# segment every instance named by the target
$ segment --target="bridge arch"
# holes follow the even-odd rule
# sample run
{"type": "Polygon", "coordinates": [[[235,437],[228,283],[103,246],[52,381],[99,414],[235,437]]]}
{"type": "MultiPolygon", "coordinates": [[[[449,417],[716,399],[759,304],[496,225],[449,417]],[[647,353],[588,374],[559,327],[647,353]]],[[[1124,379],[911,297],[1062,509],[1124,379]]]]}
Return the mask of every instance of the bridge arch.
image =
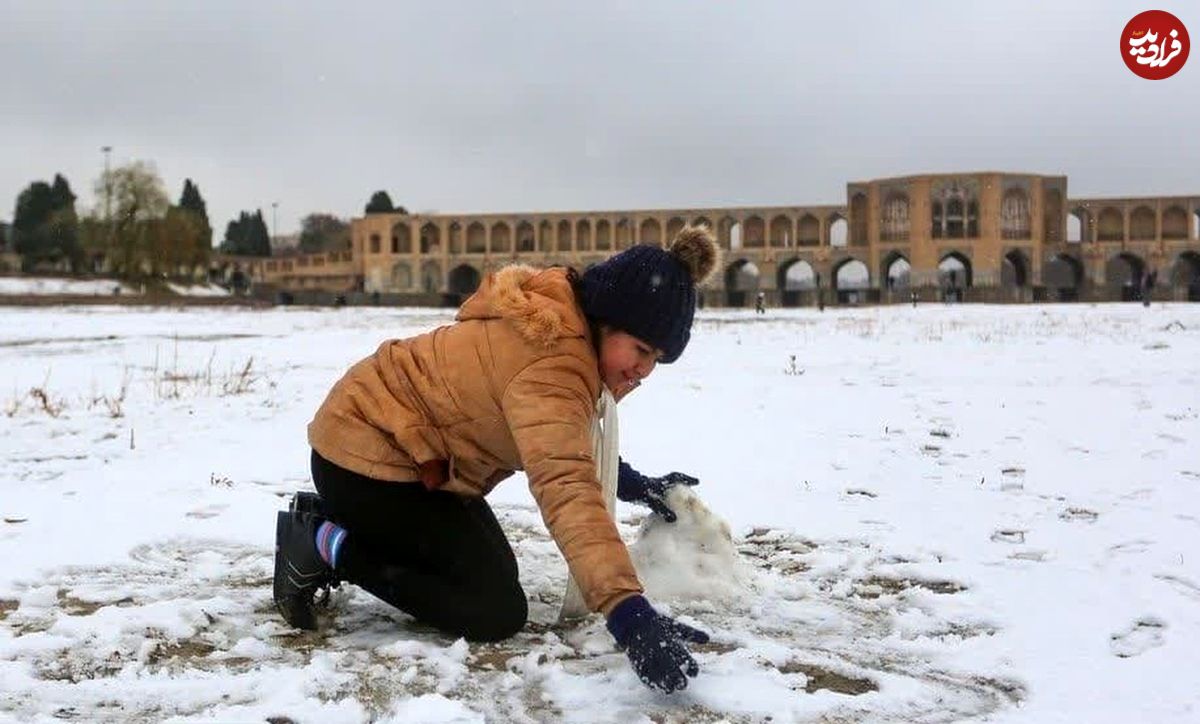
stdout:
{"type": "Polygon", "coordinates": [[[1025,254],[1021,250],[1013,249],[1008,251],[1002,259],[1001,270],[1001,286],[1008,288],[1023,288],[1029,285],[1030,264],[1025,254]]]}
{"type": "Polygon", "coordinates": [[[905,255],[897,251],[893,251],[885,257],[881,266],[880,275],[889,290],[900,290],[909,288],[911,281],[911,265],[905,255]]]}
{"type": "Polygon", "coordinates": [[[848,222],[844,216],[839,213],[833,213],[827,220],[826,228],[827,232],[826,237],[831,247],[847,247],[849,228],[848,222]]]}
{"type": "Polygon", "coordinates": [[[957,251],[951,251],[943,256],[938,265],[939,286],[946,288],[970,288],[973,284],[973,271],[970,259],[962,253],[957,251]]]}
{"type": "Polygon", "coordinates": [[[793,258],[780,266],[777,273],[777,288],[781,291],[780,302],[782,306],[787,307],[799,306],[802,292],[816,289],[818,285],[816,272],[812,266],[807,260],[800,258],[793,258]]]}
{"type": "Polygon", "coordinates": [[[1188,223],[1187,212],[1180,206],[1174,205],[1164,210],[1162,218],[1162,230],[1161,235],[1164,240],[1182,240],[1188,238],[1188,223]]]}
{"type": "Polygon", "coordinates": [[[412,252],[412,236],[410,226],[408,221],[402,221],[397,223],[392,227],[391,234],[391,253],[396,254],[408,254],[412,252]]]}
{"type": "Polygon", "coordinates": [[[1055,256],[1042,267],[1042,284],[1053,293],[1052,297],[1058,301],[1077,301],[1084,278],[1084,268],[1082,262],[1072,255],[1063,253],[1055,256]]]}
{"type": "Polygon", "coordinates": [[[754,263],[744,258],[740,258],[727,265],[725,272],[725,286],[728,307],[744,307],[752,295],[760,288],[760,271],[754,263]]]}
{"type": "Polygon", "coordinates": [[[1156,236],[1156,219],[1154,210],[1146,206],[1142,205],[1135,208],[1130,216],[1130,240],[1154,240],[1156,236]]]}
{"type": "Polygon", "coordinates": [[[481,275],[479,271],[469,264],[461,264],[450,271],[448,282],[448,289],[450,293],[465,296],[472,294],[478,289],[481,281],[481,275]]]}
{"type": "Polygon", "coordinates": [[[1140,299],[1141,293],[1141,283],[1146,267],[1145,262],[1138,256],[1130,252],[1122,252],[1110,258],[1105,265],[1105,283],[1113,292],[1119,292],[1122,301],[1131,301],[1140,299]]]}
{"type": "Polygon", "coordinates": [[[644,219],[639,227],[638,242],[647,244],[662,245],[662,229],[660,224],[655,218],[644,219]]]}
{"type": "Polygon", "coordinates": [[[1171,281],[1174,286],[1183,287],[1186,291],[1188,301],[1200,301],[1200,253],[1193,251],[1185,251],[1178,256],[1173,265],[1171,281]]]}
{"type": "Polygon", "coordinates": [[[440,253],[441,245],[440,228],[431,222],[427,222],[420,228],[420,250],[422,254],[436,253],[440,253]]]}

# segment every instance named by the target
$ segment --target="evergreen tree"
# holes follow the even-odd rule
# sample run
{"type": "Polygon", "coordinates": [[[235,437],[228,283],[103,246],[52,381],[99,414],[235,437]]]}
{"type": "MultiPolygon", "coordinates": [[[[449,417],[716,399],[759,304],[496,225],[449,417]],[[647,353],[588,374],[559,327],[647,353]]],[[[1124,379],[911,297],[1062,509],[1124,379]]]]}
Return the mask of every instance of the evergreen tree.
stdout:
{"type": "Polygon", "coordinates": [[[388,193],[383,190],[379,190],[372,195],[365,209],[365,214],[384,213],[390,213],[396,210],[388,193]]]}
{"type": "Polygon", "coordinates": [[[251,220],[251,226],[248,232],[249,251],[250,255],[257,256],[271,256],[270,239],[269,232],[264,220],[261,209],[258,209],[251,220]]]}
{"type": "Polygon", "coordinates": [[[60,174],[56,174],[51,187],[51,201],[54,209],[57,210],[69,209],[74,211],[74,204],[76,197],[71,190],[68,181],[60,174]]]}
{"type": "Polygon", "coordinates": [[[51,187],[50,198],[53,211],[47,229],[49,243],[48,256],[52,261],[68,260],[73,271],[77,271],[83,266],[83,256],[79,241],[79,224],[75,206],[76,195],[71,191],[68,181],[60,174],[56,174],[51,187]]]}
{"type": "Polygon", "coordinates": [[[236,219],[231,219],[227,225],[223,241],[219,248],[222,253],[234,255],[246,255],[245,233],[244,228],[246,227],[247,213],[242,211],[236,219]]]}
{"type": "Polygon", "coordinates": [[[237,219],[229,222],[226,229],[225,236],[219,250],[223,253],[232,255],[255,256],[270,256],[269,236],[266,225],[263,219],[261,209],[252,214],[244,211],[240,213],[237,219]]]}
{"type": "Polygon", "coordinates": [[[68,261],[73,269],[78,269],[82,259],[78,238],[78,221],[74,206],[75,197],[64,177],[56,174],[52,185],[39,181],[33,182],[18,196],[12,228],[13,245],[16,252],[22,255],[24,268],[31,269],[45,263],[57,264],[63,261],[68,261]]]}
{"type": "Polygon", "coordinates": [[[211,248],[212,240],[212,230],[207,213],[206,204],[197,186],[189,179],[185,179],[185,182],[178,205],[179,208],[192,213],[196,216],[199,223],[202,244],[211,248]]]}
{"type": "Polygon", "coordinates": [[[12,231],[15,252],[23,256],[23,264],[28,268],[33,266],[48,256],[47,252],[51,245],[47,226],[54,212],[54,197],[51,187],[43,181],[34,181],[19,194],[14,212],[12,231]]]}

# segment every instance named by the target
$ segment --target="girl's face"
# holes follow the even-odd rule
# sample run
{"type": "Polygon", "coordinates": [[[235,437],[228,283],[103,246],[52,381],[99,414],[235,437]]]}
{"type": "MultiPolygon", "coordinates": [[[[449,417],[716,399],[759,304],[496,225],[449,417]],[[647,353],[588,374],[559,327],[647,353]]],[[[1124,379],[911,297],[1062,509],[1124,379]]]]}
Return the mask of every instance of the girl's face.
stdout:
{"type": "Polygon", "coordinates": [[[627,333],[605,325],[600,329],[599,370],[602,381],[618,401],[631,392],[654,370],[662,351],[627,333]]]}

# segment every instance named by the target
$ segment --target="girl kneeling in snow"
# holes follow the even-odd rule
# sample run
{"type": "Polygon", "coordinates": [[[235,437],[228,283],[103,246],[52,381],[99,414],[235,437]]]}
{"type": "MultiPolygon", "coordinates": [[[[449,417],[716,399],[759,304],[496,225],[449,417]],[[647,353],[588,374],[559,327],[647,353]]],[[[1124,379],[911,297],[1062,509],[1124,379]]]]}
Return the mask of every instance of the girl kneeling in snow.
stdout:
{"type": "MultiPolygon", "coordinates": [[[[495,641],[515,634],[527,621],[527,600],[519,582],[515,555],[484,495],[515,470],[523,469],[544,519],[590,609],[605,614],[608,627],[646,685],[668,692],[684,688],[698,668],[683,642],[707,642],[707,635],[656,612],[646,599],[627,550],[604,504],[593,448],[593,425],[605,389],[618,402],[661,364],[677,361],[689,341],[697,289],[717,264],[717,248],[707,228],[686,227],[667,249],[636,245],[578,275],[571,269],[510,266],[490,275],[460,309],[453,324],[416,337],[385,342],[373,355],[357,363],[336,383],[308,428],[316,495],[302,493],[277,517],[274,601],[289,625],[314,630],[313,593],[337,579],[351,582],[429,625],[472,640],[495,641]]],[[[662,501],[670,486],[698,482],[680,473],[649,479],[621,462],[617,496],[624,501],[645,503],[670,521],[675,517],[662,501]]]]}

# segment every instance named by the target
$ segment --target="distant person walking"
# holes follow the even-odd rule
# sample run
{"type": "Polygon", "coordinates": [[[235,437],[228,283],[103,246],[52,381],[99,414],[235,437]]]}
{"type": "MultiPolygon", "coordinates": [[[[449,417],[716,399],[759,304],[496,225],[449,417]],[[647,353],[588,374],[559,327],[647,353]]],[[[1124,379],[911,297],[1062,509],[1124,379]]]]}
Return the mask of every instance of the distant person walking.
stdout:
{"type": "Polygon", "coordinates": [[[765,292],[759,291],[756,296],[755,307],[756,314],[765,314],[765,292]]]}

